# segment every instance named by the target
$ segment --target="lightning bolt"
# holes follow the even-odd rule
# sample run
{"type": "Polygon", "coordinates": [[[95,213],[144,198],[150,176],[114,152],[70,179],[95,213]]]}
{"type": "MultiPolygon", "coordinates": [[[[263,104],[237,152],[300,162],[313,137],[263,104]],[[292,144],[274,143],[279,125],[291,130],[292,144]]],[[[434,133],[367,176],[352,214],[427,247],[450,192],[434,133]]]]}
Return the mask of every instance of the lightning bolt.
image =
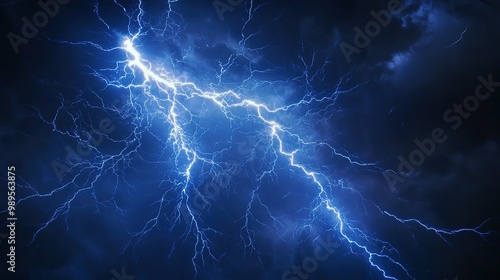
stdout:
{"type": "MultiPolygon", "coordinates": [[[[156,28],[146,21],[143,3],[139,1],[138,8],[132,12],[114,0],[115,5],[129,18],[128,34],[115,46],[109,47],[90,41],[73,42],[61,40],[55,42],[92,49],[105,54],[113,53],[124,58],[114,61],[114,67],[98,69],[89,65],[90,74],[105,83],[105,87],[129,91],[120,110],[106,105],[102,97],[95,93],[101,104],[95,105],[83,99],[68,105],[73,106],[78,102],[89,108],[112,112],[131,122],[131,128],[128,135],[116,138],[103,134],[99,136],[122,148],[114,153],[105,153],[78,131],[93,124],[89,121],[69,132],[59,128],[57,121],[65,111],[75,123],[86,118],[80,114],[69,112],[64,97],[60,96],[61,104],[54,117],[48,119],[37,109],[37,116],[57,132],[75,139],[90,151],[92,158],[78,160],[66,173],[77,172],[70,181],[49,192],[43,193],[28,185],[32,194],[20,200],[19,204],[31,199],[54,197],[62,193],[71,193],[67,199],[56,208],[49,220],[34,233],[32,243],[38,234],[59,218],[66,219],[79,197],[89,193],[99,206],[114,206],[119,214],[126,215],[127,211],[111,198],[104,201],[98,200],[97,186],[105,175],[114,177],[113,192],[125,184],[136,190],[133,184],[125,179],[123,168],[133,168],[135,159],[171,169],[163,174],[165,179],[156,184],[165,191],[152,205],[155,213],[143,223],[140,229],[130,232],[130,240],[123,251],[138,243],[155,229],[165,227],[166,221],[170,222],[168,229],[173,232],[176,226],[182,225],[183,213],[188,214],[188,223],[181,235],[185,241],[189,236],[195,237],[191,262],[196,276],[207,267],[208,259],[217,263],[223,254],[218,252],[214,238],[227,235],[203,219],[192,205],[200,195],[209,208],[217,202],[201,193],[199,181],[210,173],[226,172],[228,148],[223,147],[224,141],[213,144],[211,149],[205,144],[212,135],[210,131],[212,126],[226,126],[235,131],[249,125],[256,129],[251,133],[260,137],[264,150],[258,169],[251,177],[252,188],[240,219],[236,221],[242,225],[239,234],[245,252],[258,254],[259,246],[255,243],[256,227],[263,226],[277,234],[286,226],[283,218],[275,214],[262,198],[263,180],[274,177],[283,164],[293,176],[305,179],[308,183],[303,187],[306,192],[315,194],[311,199],[310,215],[297,230],[312,228],[313,221],[322,219],[352,254],[359,255],[376,271],[386,279],[413,278],[408,268],[399,258],[399,251],[389,243],[375,237],[351,218],[334,194],[346,189],[366,205],[365,209],[371,214],[384,216],[408,228],[417,226],[435,234],[448,244],[447,236],[469,232],[485,237],[492,232],[481,231],[489,219],[477,227],[452,230],[439,229],[412,218],[400,218],[365,199],[362,194],[339,179],[335,180],[314,166],[308,153],[318,148],[328,150],[334,157],[353,166],[382,173],[375,163],[364,162],[328,141],[319,141],[303,135],[301,129],[294,128],[296,123],[306,123],[306,117],[329,116],[340,95],[352,93],[368,82],[348,86],[352,77],[351,73],[342,76],[335,89],[327,93],[313,94],[312,81],[323,80],[329,60],[317,65],[316,51],[310,61],[299,55],[301,75],[293,80],[305,81],[307,91],[300,100],[283,105],[269,104],[250,97],[242,84],[227,90],[212,89],[225,84],[222,77],[242,58],[252,61],[252,53],[257,53],[259,48],[248,48],[245,43],[257,34],[245,35],[244,30],[251,21],[255,12],[262,8],[250,1],[245,5],[248,15],[243,24],[241,39],[237,44],[238,53],[219,63],[219,70],[214,84],[205,86],[186,75],[179,75],[175,68],[177,61],[170,58],[171,68],[162,59],[152,58],[140,49],[147,45],[142,41],[151,33],[176,36],[179,25],[175,17],[181,18],[172,8],[173,1],[168,1],[165,28],[156,28]],[[154,160],[141,156],[147,145],[147,136],[166,145],[157,151],[160,155],[154,160]],[[296,118],[294,110],[305,112],[305,117],[296,118]],[[207,116],[216,119],[217,123],[206,121],[207,116]],[[74,190],[74,185],[83,186],[74,190]]],[[[95,2],[94,13],[108,31],[111,25],[101,16],[98,2],[95,2]]],[[[271,70],[251,70],[246,82],[253,80],[257,75],[271,70]]]]}
{"type": "Polygon", "coordinates": [[[449,48],[454,46],[461,41],[462,41],[464,35],[468,30],[469,25],[468,24],[462,32],[459,38],[460,39],[458,39],[454,42],[447,46],[443,47],[443,49],[449,48]]]}

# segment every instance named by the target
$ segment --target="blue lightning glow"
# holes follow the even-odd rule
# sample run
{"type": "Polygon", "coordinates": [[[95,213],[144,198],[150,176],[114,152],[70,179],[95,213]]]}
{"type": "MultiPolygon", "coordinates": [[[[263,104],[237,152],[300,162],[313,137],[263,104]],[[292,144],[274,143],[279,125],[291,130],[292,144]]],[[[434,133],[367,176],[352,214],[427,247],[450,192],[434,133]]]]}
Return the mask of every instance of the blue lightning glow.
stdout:
{"type": "MultiPolygon", "coordinates": [[[[216,172],[223,169],[224,162],[219,162],[218,158],[226,149],[221,149],[214,152],[207,152],[197,138],[205,132],[203,126],[196,122],[200,119],[199,107],[206,108],[221,116],[223,124],[233,127],[241,125],[241,120],[257,124],[260,128],[254,132],[264,139],[266,157],[271,164],[262,164],[262,169],[253,180],[254,187],[242,218],[241,239],[246,250],[256,253],[259,249],[255,242],[251,222],[265,223],[254,218],[253,208],[257,205],[264,207],[275,228],[283,224],[262,201],[258,194],[264,178],[273,175],[280,160],[285,160],[293,175],[308,179],[310,184],[303,188],[314,189],[315,196],[310,211],[312,218],[326,213],[330,218],[327,222],[351,253],[364,257],[371,267],[387,279],[398,279],[390,270],[414,280],[409,270],[397,257],[397,250],[390,244],[358,228],[350,219],[331,192],[336,188],[348,188],[306,163],[300,162],[311,149],[318,147],[330,150],[332,154],[354,166],[380,170],[375,163],[364,162],[326,141],[312,141],[284,122],[282,114],[287,113],[296,108],[304,108],[312,117],[316,113],[307,109],[310,104],[323,104],[325,113],[342,94],[347,94],[363,86],[366,82],[345,88],[352,74],[342,76],[334,92],[318,97],[308,93],[299,101],[277,106],[249,98],[236,89],[223,91],[209,90],[185,77],[177,76],[159,60],[150,58],[141,51],[141,37],[145,37],[153,29],[144,19],[145,12],[140,1],[135,16],[115,0],[115,4],[129,17],[129,33],[118,46],[107,48],[90,41],[71,42],[59,40],[57,42],[93,48],[104,53],[121,52],[127,57],[116,62],[114,68],[98,69],[91,67],[93,75],[110,87],[128,90],[129,94],[125,99],[129,110],[121,113],[133,118],[131,133],[122,139],[115,139],[104,134],[105,139],[124,146],[116,154],[104,154],[78,133],[69,133],[59,129],[56,123],[60,113],[64,108],[63,97],[59,110],[52,120],[48,120],[39,113],[39,117],[53,127],[54,131],[75,138],[80,143],[85,143],[97,155],[90,160],[83,160],[70,169],[79,171],[70,181],[48,193],[41,193],[30,187],[34,194],[24,198],[20,202],[35,198],[51,197],[71,189],[71,185],[85,185],[76,191],[54,211],[52,217],[37,230],[32,240],[58,218],[67,217],[76,199],[84,192],[95,193],[95,184],[103,174],[114,174],[118,179],[122,174],[120,168],[132,166],[132,155],[142,148],[143,134],[150,133],[161,142],[168,143],[162,154],[169,148],[173,150],[173,159],[150,163],[173,166],[176,177],[168,177],[158,185],[165,183],[171,185],[155,203],[156,212],[139,231],[129,233],[132,237],[124,250],[128,248],[134,238],[138,242],[154,229],[159,228],[165,218],[165,209],[167,205],[175,204],[175,211],[170,230],[182,223],[183,206],[188,210],[189,224],[182,235],[186,238],[194,233],[195,241],[191,261],[196,275],[204,268],[207,258],[219,261],[211,236],[224,235],[215,228],[206,225],[193,207],[193,193],[199,193],[195,179],[199,168],[208,168],[216,172]],[[166,141],[159,134],[151,133],[153,124],[156,120],[160,120],[168,134],[166,141]],[[110,78],[106,75],[111,72],[120,72],[119,78],[110,78]],[[132,31],[132,23],[137,25],[136,31],[132,31]]],[[[484,238],[489,232],[480,231],[486,222],[475,228],[448,230],[433,228],[416,219],[402,219],[372,204],[379,215],[384,215],[408,227],[414,224],[437,235],[448,243],[446,236],[470,231],[484,238]]],[[[226,63],[221,62],[217,83],[221,84],[223,75],[234,62],[237,56],[231,56],[226,63]]],[[[259,7],[251,1],[247,5],[248,16],[243,26],[244,30],[259,7]]],[[[325,61],[317,73],[303,72],[303,79],[307,82],[318,77],[329,62],[325,61]]],[[[242,50],[243,55],[259,49],[250,49],[245,46],[247,40],[257,34],[246,36],[242,34],[242,38],[238,45],[242,50]]],[[[94,10],[100,22],[109,30],[111,25],[99,14],[99,6],[96,2],[94,10]]],[[[314,55],[311,63],[300,57],[305,69],[311,68],[316,59],[314,55]]],[[[82,100],[90,108],[94,107],[110,111],[115,109],[103,105],[99,107],[82,100]]],[[[168,1],[167,20],[173,12],[171,5],[174,1],[168,1]]],[[[114,205],[120,212],[125,213],[114,201],[105,201],[114,205]]],[[[349,188],[363,200],[363,196],[354,189],[349,188]]],[[[452,46],[461,40],[466,28],[459,39],[452,46]]],[[[167,24],[162,30],[172,27],[167,24]]],[[[74,115],[75,124],[79,116],[74,115]]],[[[303,227],[311,226],[306,222],[303,227]]]]}

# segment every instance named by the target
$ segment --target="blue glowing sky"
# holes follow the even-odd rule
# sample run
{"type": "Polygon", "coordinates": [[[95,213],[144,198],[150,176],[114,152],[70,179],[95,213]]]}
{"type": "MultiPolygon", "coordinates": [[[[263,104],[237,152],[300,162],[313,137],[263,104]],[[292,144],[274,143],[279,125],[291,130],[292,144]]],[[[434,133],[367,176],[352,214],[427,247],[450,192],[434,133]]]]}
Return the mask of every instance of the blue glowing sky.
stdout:
{"type": "MultiPolygon", "coordinates": [[[[494,1],[309,1],[99,1],[40,1],[57,5],[34,31],[24,25],[45,8],[32,1],[12,1],[1,4],[2,92],[0,166],[17,166],[16,274],[1,270],[2,279],[290,279],[494,279],[499,277],[499,179],[500,135],[498,129],[500,34],[499,3],[494,1]]],[[[1,218],[6,217],[7,194],[1,191],[1,218]]],[[[1,242],[2,262],[8,245],[1,242]]],[[[0,234],[8,231],[3,221],[0,234]]]]}

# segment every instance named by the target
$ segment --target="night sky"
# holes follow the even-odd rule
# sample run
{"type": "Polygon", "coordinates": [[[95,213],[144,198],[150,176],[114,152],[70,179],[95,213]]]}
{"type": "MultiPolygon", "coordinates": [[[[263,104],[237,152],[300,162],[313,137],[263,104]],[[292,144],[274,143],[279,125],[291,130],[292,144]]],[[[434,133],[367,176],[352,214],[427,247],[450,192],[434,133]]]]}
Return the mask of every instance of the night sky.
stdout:
{"type": "Polygon", "coordinates": [[[1,5],[0,45],[1,50],[0,197],[0,279],[103,280],[184,279],[320,279],[500,279],[500,161],[500,0],[417,1],[377,0],[308,1],[172,0],[158,1],[3,0],[1,5]],[[8,187],[10,166],[15,166],[15,274],[9,271],[8,187]]]}

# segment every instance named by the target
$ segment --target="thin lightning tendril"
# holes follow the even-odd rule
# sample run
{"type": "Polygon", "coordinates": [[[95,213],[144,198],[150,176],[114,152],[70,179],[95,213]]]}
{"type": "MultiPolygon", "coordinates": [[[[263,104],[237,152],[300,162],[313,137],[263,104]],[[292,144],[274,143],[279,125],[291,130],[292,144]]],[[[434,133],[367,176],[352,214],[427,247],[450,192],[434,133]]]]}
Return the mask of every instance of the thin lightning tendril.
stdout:
{"type": "Polygon", "coordinates": [[[445,47],[442,48],[444,49],[449,48],[454,46],[461,41],[462,41],[464,34],[468,31],[469,25],[467,25],[463,31],[460,36],[456,41],[445,47]]]}

